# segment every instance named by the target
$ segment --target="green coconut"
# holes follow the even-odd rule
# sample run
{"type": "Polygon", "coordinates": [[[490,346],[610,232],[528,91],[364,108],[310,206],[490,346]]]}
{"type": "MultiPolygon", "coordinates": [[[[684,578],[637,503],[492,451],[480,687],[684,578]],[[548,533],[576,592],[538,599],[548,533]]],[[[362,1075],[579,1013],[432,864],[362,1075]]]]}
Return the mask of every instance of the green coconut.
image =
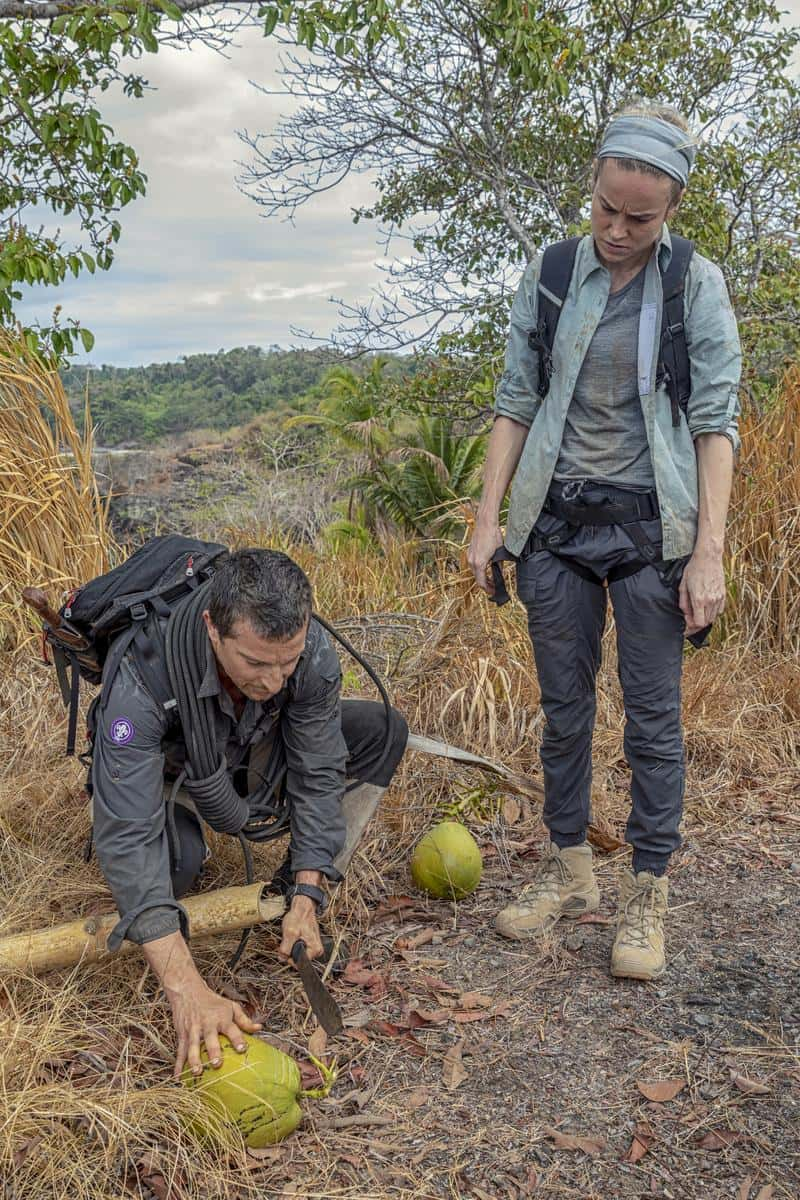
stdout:
{"type": "Polygon", "coordinates": [[[455,821],[443,821],[425,834],[417,844],[411,859],[410,869],[413,880],[419,888],[438,898],[461,899],[473,892],[480,881],[482,870],[482,857],[478,846],[471,834],[464,825],[455,821]]]}
{"type": "Polygon", "coordinates": [[[202,1136],[210,1136],[222,1126],[237,1130],[249,1148],[262,1148],[279,1142],[295,1129],[302,1121],[302,1111],[298,1101],[302,1093],[300,1071],[294,1060],[271,1045],[249,1035],[242,1035],[247,1048],[244,1053],[237,1052],[226,1037],[221,1035],[222,1064],[217,1068],[211,1067],[205,1047],[201,1048],[202,1074],[195,1077],[188,1066],[182,1071],[181,1082],[190,1089],[197,1091],[210,1118],[207,1125],[201,1120],[193,1122],[193,1129],[202,1136]]]}

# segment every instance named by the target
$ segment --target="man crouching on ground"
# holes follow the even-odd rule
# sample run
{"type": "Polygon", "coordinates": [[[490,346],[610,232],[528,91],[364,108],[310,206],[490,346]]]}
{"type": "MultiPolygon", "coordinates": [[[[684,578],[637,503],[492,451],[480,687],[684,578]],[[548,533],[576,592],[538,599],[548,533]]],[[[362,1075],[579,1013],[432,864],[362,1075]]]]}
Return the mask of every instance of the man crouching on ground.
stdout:
{"type": "Polygon", "coordinates": [[[275,877],[291,901],[283,920],[280,955],[288,960],[294,941],[303,939],[311,958],[323,953],[317,919],[325,900],[322,877],[338,882],[405,749],[408,726],[394,709],[388,735],[384,705],[360,700],[342,701],[339,660],[322,626],[312,617],[312,591],[304,571],[283,553],[258,549],[233,552],[164,624],[167,651],[144,672],[137,661],[141,648],[127,650],[105,700],[93,716],[94,748],[91,778],[95,843],[99,862],[122,916],[108,943],[112,950],[126,938],[139,944],[170,1001],[177,1042],[176,1079],[185,1063],[200,1074],[202,1043],[213,1065],[221,1062],[220,1033],[243,1051],[242,1033],[259,1029],[238,1004],[214,992],[197,971],[188,945],[186,913],[178,901],[194,884],[208,855],[200,818],[219,831],[260,841],[268,831],[263,814],[288,809],[290,838],[287,860],[275,877]],[[198,683],[187,690],[191,721],[177,719],[178,705],[159,703],[143,682],[162,670],[165,695],[170,695],[169,648],[173,670],[198,683]],[[198,769],[204,751],[213,773],[198,769]],[[179,620],[178,654],[172,627],[179,620]]]}

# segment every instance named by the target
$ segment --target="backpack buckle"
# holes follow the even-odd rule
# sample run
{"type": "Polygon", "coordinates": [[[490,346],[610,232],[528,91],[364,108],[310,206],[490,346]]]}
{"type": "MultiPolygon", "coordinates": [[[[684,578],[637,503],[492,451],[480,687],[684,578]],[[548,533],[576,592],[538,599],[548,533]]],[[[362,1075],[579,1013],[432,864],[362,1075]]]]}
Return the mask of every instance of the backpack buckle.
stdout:
{"type": "Polygon", "coordinates": [[[144,621],[147,616],[147,606],[142,602],[136,602],[129,610],[132,620],[137,621],[144,621]]]}

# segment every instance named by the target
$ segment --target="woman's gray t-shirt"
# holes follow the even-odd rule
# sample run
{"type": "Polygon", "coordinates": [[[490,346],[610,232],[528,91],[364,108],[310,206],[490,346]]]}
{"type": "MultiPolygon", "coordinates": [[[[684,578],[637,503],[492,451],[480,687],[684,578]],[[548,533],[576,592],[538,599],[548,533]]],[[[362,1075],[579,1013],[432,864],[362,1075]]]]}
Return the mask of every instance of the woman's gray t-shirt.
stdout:
{"type": "Polygon", "coordinates": [[[619,485],[653,489],[655,484],[650,453],[639,396],[637,371],[638,333],[645,274],[644,268],[624,288],[608,297],[607,305],[585,356],[567,413],[560,451],[554,474],[555,479],[596,479],[619,485]]]}

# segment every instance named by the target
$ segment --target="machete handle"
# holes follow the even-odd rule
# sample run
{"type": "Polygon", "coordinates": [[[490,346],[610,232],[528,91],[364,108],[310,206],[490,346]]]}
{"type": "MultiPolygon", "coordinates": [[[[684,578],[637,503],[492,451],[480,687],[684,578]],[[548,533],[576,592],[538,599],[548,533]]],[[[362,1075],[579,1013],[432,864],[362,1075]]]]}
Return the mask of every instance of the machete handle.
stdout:
{"type": "Polygon", "coordinates": [[[58,629],[62,621],[60,614],[50,606],[46,593],[42,589],[34,587],[25,587],[22,591],[22,597],[26,604],[33,609],[45,621],[54,629],[58,629]]]}
{"type": "Polygon", "coordinates": [[[291,954],[292,961],[296,964],[298,964],[304,956],[307,956],[307,951],[306,944],[301,938],[295,941],[292,947],[291,954]]]}
{"type": "Polygon", "coordinates": [[[22,598],[26,604],[34,610],[37,614],[57,635],[59,641],[77,649],[87,649],[89,645],[85,637],[72,628],[65,622],[60,613],[51,607],[46,594],[42,589],[34,587],[25,587],[22,591],[22,598]]]}

